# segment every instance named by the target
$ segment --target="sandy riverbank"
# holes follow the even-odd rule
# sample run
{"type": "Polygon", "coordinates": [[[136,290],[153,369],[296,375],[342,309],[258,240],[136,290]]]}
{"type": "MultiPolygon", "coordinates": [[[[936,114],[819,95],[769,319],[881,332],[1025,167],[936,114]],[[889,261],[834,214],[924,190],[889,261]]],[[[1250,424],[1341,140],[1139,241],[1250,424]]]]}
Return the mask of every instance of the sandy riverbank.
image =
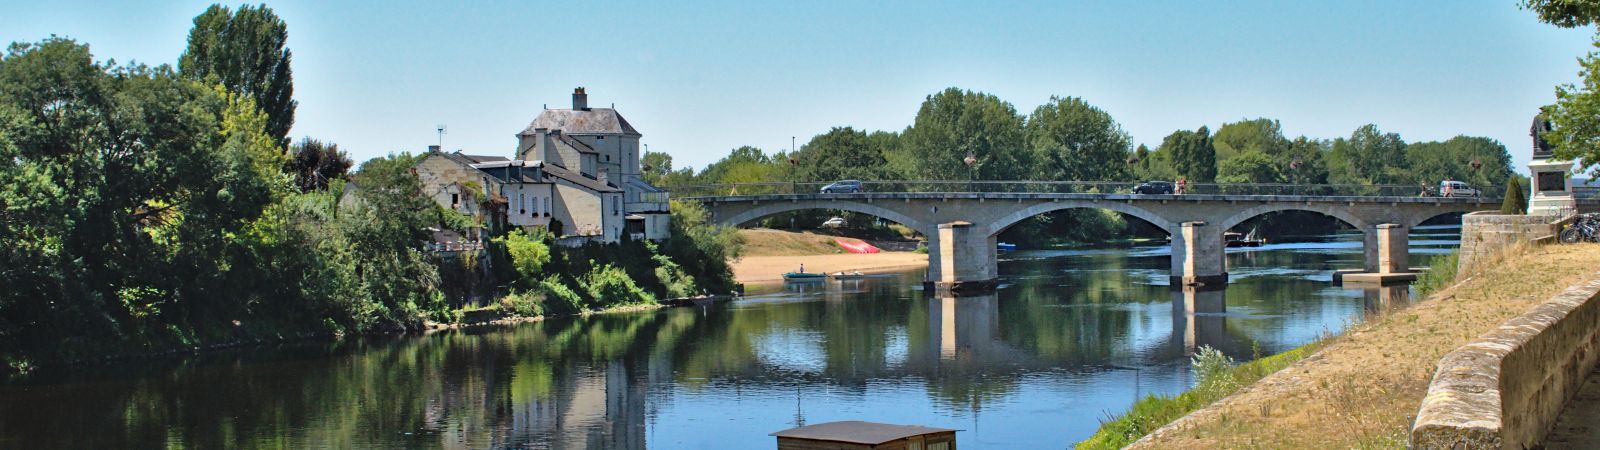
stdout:
{"type": "Polygon", "coordinates": [[[854,254],[850,253],[796,256],[748,256],[731,262],[736,282],[750,284],[773,283],[781,282],[783,273],[795,271],[803,264],[807,272],[832,272],[843,271],[884,272],[900,269],[908,269],[927,266],[927,255],[911,252],[883,252],[872,254],[854,254]]]}

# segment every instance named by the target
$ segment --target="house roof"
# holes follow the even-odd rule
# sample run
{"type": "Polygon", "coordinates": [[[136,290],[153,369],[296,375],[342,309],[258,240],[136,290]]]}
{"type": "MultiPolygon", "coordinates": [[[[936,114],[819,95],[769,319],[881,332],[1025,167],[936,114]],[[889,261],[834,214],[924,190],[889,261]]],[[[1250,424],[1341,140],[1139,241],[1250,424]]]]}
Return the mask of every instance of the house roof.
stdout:
{"type": "Polygon", "coordinates": [[[934,433],[959,431],[954,429],[925,427],[921,426],[885,424],[860,421],[839,421],[805,426],[781,431],[769,434],[776,437],[841,442],[869,445],[876,445],[909,437],[934,433]]]}
{"type": "Polygon", "coordinates": [[[555,183],[559,179],[586,189],[598,192],[622,192],[620,188],[583,175],[554,164],[546,164],[542,161],[503,161],[471,165],[472,167],[489,175],[503,182],[512,183],[545,184],[555,183]]]}
{"type": "Polygon", "coordinates": [[[546,109],[520,134],[525,135],[533,135],[536,129],[560,130],[565,134],[592,135],[607,134],[641,136],[618,112],[610,108],[592,108],[588,109],[546,109]]]}
{"type": "Polygon", "coordinates": [[[551,165],[545,165],[543,171],[548,177],[552,177],[558,178],[587,189],[599,192],[623,192],[620,188],[583,175],[577,172],[571,171],[565,168],[553,164],[551,165]]]}
{"type": "Polygon", "coordinates": [[[633,187],[637,190],[644,192],[666,192],[666,191],[636,178],[629,178],[627,182],[628,185],[633,187]]]}
{"type": "Polygon", "coordinates": [[[598,152],[590,146],[575,138],[574,138],[567,134],[563,133],[557,135],[559,141],[574,148],[581,153],[598,154],[598,152]]]}
{"type": "Polygon", "coordinates": [[[508,161],[509,159],[505,157],[499,156],[473,155],[463,154],[458,151],[455,154],[460,156],[469,160],[474,164],[491,162],[508,161]]]}

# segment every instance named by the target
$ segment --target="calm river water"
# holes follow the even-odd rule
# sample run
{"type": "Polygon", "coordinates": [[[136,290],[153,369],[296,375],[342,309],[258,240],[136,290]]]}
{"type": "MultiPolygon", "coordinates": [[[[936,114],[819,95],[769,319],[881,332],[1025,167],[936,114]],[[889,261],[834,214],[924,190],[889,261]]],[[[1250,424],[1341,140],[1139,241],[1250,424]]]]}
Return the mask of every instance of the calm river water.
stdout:
{"type": "MultiPolygon", "coordinates": [[[[1092,433],[1102,419],[1145,395],[1179,393],[1191,384],[1187,359],[1199,345],[1215,346],[1239,360],[1288,350],[1409,299],[1408,288],[1346,289],[1329,285],[1331,270],[1361,266],[1360,239],[1348,234],[1318,242],[1235,249],[1228,256],[1233,281],[1224,292],[1174,292],[1167,286],[1168,254],[1166,247],[1076,251],[1024,251],[1001,255],[1002,288],[994,295],[958,298],[925,298],[919,271],[847,282],[768,288],[769,292],[715,305],[559,320],[496,329],[297,346],[117,366],[43,371],[0,386],[0,448],[282,447],[287,448],[578,448],[775,449],[771,431],[836,420],[863,420],[957,428],[960,448],[1064,448],[1092,433]],[[1174,304],[1197,304],[1195,314],[1174,309],[1174,304]]],[[[1413,262],[1456,246],[1458,229],[1446,226],[1413,229],[1413,262]]]]}

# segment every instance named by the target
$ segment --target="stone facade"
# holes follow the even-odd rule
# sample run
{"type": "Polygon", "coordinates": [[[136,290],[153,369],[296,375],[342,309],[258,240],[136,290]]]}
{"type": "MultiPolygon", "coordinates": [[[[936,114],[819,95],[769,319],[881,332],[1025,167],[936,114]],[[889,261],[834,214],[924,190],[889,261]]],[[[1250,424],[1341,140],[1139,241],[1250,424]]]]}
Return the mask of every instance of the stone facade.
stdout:
{"type": "Polygon", "coordinates": [[[1586,282],[1572,287],[1442,358],[1411,431],[1410,447],[1420,449],[1489,448],[1540,448],[1564,405],[1600,360],[1600,299],[1600,274],[1586,282]]]}
{"type": "Polygon", "coordinates": [[[1545,216],[1505,215],[1492,212],[1477,212],[1463,215],[1457,274],[1464,276],[1480,270],[1482,265],[1493,260],[1510,248],[1531,244],[1544,239],[1553,239],[1559,231],[1560,220],[1545,216]]]}

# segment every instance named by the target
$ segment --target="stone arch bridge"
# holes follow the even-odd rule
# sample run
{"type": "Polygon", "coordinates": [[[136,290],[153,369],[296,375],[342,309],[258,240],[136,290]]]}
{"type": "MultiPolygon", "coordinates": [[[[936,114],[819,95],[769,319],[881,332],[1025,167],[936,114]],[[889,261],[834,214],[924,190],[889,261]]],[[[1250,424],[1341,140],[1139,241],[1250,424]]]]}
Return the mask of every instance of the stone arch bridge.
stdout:
{"type": "Polygon", "coordinates": [[[715,223],[736,226],[778,213],[811,209],[845,210],[874,216],[910,227],[928,237],[929,265],[926,279],[937,288],[959,290],[992,288],[997,278],[996,237],[1004,230],[1028,218],[1053,211],[1077,208],[1107,209],[1142,219],[1171,234],[1173,286],[1224,285],[1227,279],[1224,232],[1241,223],[1264,214],[1280,211],[1309,211],[1333,217],[1365,232],[1365,271],[1379,273],[1406,271],[1406,230],[1437,216],[1498,209],[1499,199],[1425,197],[1400,195],[1171,194],[996,192],[867,192],[843,194],[807,193],[694,196],[684,199],[705,204],[715,223]]]}

